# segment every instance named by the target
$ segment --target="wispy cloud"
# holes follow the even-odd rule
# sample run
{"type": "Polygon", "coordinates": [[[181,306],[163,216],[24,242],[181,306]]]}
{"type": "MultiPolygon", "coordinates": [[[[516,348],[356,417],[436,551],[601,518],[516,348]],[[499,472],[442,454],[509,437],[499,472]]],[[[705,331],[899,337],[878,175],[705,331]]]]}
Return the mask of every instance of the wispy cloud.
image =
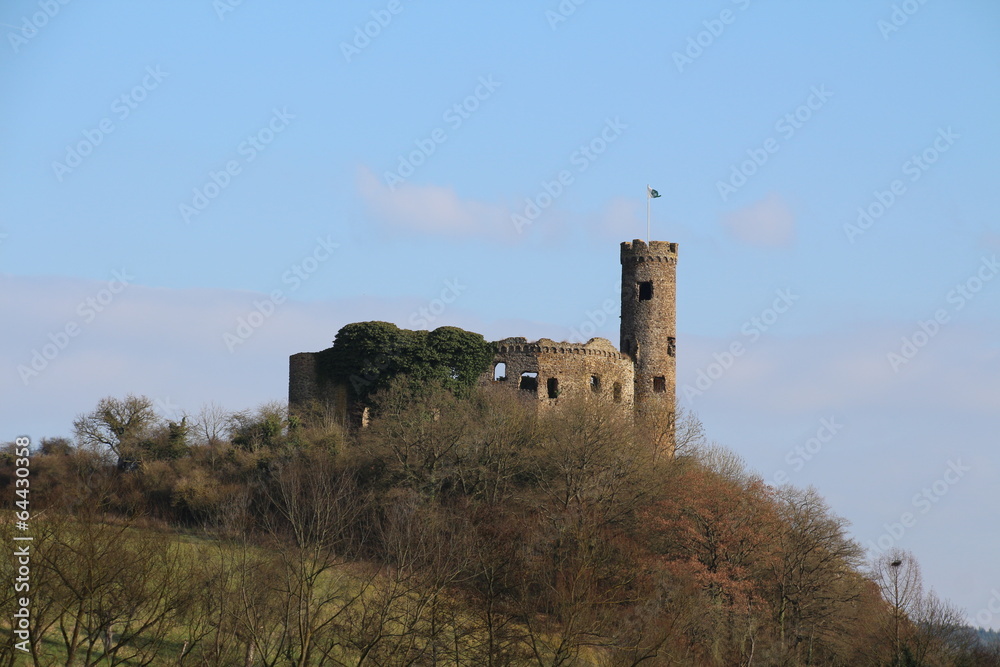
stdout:
{"type": "Polygon", "coordinates": [[[723,216],[723,225],[734,238],[748,244],[767,247],[788,247],[795,241],[796,218],[787,203],[781,196],[775,193],[770,193],[763,199],[723,216]]]}
{"type": "Polygon", "coordinates": [[[996,251],[1000,251],[1000,234],[989,232],[985,232],[980,236],[981,245],[988,250],[996,251]]]}
{"type": "Polygon", "coordinates": [[[625,240],[635,238],[637,234],[645,233],[644,211],[641,206],[640,200],[623,197],[615,197],[610,200],[603,209],[594,218],[594,227],[597,232],[615,239],[625,240]]]}
{"type": "MultiPolygon", "coordinates": [[[[849,333],[835,332],[796,336],[764,336],[724,369],[711,387],[687,403],[696,410],[710,402],[755,409],[774,415],[790,415],[827,410],[881,410],[926,411],[993,414],[1000,410],[1000,394],[996,390],[996,377],[1000,376],[1000,349],[980,325],[954,323],[929,343],[902,372],[896,373],[888,362],[886,352],[899,348],[899,332],[908,325],[857,323],[849,333]]],[[[682,340],[685,354],[679,358],[678,401],[685,402],[684,386],[697,386],[697,371],[712,367],[717,355],[730,348],[732,340],[694,336],[682,340]]],[[[732,339],[746,343],[745,337],[737,335],[732,339]]]]}
{"type": "Polygon", "coordinates": [[[509,209],[502,205],[463,199],[450,187],[404,183],[397,186],[394,191],[387,186],[367,167],[361,166],[358,170],[357,184],[359,193],[372,217],[380,223],[392,229],[405,230],[422,234],[469,237],[480,236],[513,240],[516,236],[509,209]]]}
{"type": "MultiPolygon", "coordinates": [[[[289,355],[304,351],[317,351],[330,346],[338,329],[349,322],[379,319],[412,329],[411,317],[428,297],[350,298],[319,302],[286,301],[232,353],[223,339],[266,293],[215,289],[171,289],[132,285],[92,319],[79,313],[78,305],[105,285],[100,280],[0,275],[0,312],[17,326],[8,327],[0,347],[0,383],[11,390],[0,403],[0,442],[24,433],[38,437],[70,434],[73,417],[92,408],[102,396],[140,393],[196,413],[201,405],[213,400],[233,409],[251,407],[267,400],[284,399],[287,389],[289,355]],[[31,369],[27,382],[22,381],[19,366],[31,369]],[[66,334],[68,323],[74,323],[73,334],[66,334]]],[[[489,334],[465,309],[454,304],[435,326],[450,324],[489,334]]]]}

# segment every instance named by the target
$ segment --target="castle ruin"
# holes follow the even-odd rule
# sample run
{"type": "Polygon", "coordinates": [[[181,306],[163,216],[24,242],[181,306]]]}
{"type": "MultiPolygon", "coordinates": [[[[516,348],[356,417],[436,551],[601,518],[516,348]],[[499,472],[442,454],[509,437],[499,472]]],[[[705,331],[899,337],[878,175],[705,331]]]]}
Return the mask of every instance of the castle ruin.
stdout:
{"type": "MultiPolygon", "coordinates": [[[[605,338],[593,338],[585,343],[559,342],[545,338],[531,342],[522,337],[505,338],[494,343],[494,360],[478,380],[479,385],[501,391],[511,391],[537,403],[539,409],[556,409],[561,399],[580,398],[609,400],[667,432],[671,431],[675,407],[676,337],[675,319],[677,243],[635,240],[621,243],[620,258],[622,268],[620,350],[605,338]]],[[[320,358],[324,353],[299,353],[290,357],[289,406],[293,409],[315,399],[333,405],[346,423],[352,410],[347,387],[322,376],[320,358]]]]}

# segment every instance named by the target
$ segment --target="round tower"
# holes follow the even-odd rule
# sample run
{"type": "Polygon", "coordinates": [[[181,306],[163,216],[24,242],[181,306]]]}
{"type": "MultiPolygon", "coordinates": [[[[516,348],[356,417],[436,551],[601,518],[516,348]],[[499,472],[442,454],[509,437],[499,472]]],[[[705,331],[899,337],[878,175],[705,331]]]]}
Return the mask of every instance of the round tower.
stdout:
{"type": "Polygon", "coordinates": [[[620,345],[621,351],[632,358],[634,366],[634,402],[636,415],[653,420],[653,424],[663,433],[671,433],[675,402],[676,348],[675,312],[677,243],[635,240],[621,243],[622,280],[620,345]]]}

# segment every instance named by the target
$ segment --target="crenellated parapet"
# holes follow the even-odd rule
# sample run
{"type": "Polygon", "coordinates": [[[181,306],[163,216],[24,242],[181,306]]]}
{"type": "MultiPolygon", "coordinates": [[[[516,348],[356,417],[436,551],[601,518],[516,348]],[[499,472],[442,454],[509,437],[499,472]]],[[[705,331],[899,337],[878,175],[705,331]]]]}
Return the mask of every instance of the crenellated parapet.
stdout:
{"type": "Polygon", "coordinates": [[[496,354],[492,366],[481,378],[480,385],[516,392],[525,399],[536,401],[540,409],[547,409],[557,406],[561,400],[574,397],[608,401],[619,405],[631,413],[633,402],[633,364],[629,357],[619,352],[609,340],[595,337],[584,343],[574,343],[543,338],[530,342],[521,336],[495,341],[496,354]]]}
{"type": "Polygon", "coordinates": [[[621,244],[622,277],[620,343],[621,350],[634,361],[635,386],[634,395],[636,414],[668,431],[675,411],[676,363],[677,346],[676,331],[676,272],[678,245],[670,242],[633,240],[621,244]]]}
{"type": "Polygon", "coordinates": [[[543,338],[533,342],[529,342],[523,337],[505,338],[495,343],[498,354],[528,353],[539,354],[555,354],[599,356],[617,359],[626,359],[625,355],[621,354],[610,341],[604,338],[592,338],[585,343],[558,342],[547,338],[543,338]]]}
{"type": "MultiPolygon", "coordinates": [[[[480,386],[513,393],[536,404],[539,410],[553,410],[568,399],[609,401],[666,437],[656,437],[667,449],[671,450],[675,399],[677,339],[675,322],[677,243],[636,239],[619,244],[622,270],[620,348],[606,338],[594,338],[582,343],[541,338],[532,342],[523,337],[511,337],[492,342],[493,361],[476,381],[480,386]]],[[[295,354],[290,359],[289,402],[292,409],[317,402],[322,406],[330,406],[348,422],[347,415],[364,415],[355,383],[351,394],[344,378],[334,383],[327,350],[318,353],[295,354]]],[[[374,355],[362,376],[351,375],[350,381],[366,386],[377,380],[387,362],[374,355]]],[[[482,348],[476,370],[489,358],[490,348],[477,333],[482,348]]],[[[378,331],[395,328],[393,324],[363,323],[378,331]]],[[[355,339],[345,335],[345,339],[368,350],[355,339]]],[[[364,416],[351,422],[364,424],[364,416]]]]}
{"type": "Polygon", "coordinates": [[[646,242],[637,239],[630,242],[621,242],[621,261],[623,265],[628,263],[655,262],[670,264],[677,264],[678,243],[655,241],[646,242]]]}

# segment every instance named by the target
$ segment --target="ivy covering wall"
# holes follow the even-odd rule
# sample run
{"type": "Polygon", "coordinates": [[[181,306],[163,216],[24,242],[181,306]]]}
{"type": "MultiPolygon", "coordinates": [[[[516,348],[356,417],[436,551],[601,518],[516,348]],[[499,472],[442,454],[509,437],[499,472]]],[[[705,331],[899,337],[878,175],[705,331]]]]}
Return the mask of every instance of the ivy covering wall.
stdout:
{"type": "Polygon", "coordinates": [[[401,329],[392,323],[376,321],[347,324],[336,334],[333,347],[321,353],[320,369],[323,376],[348,387],[354,399],[364,402],[374,393],[388,386],[395,377],[406,375],[415,387],[436,380],[457,394],[465,394],[489,366],[494,356],[494,345],[484,339],[482,335],[455,327],[440,327],[431,331],[401,329]]]}

